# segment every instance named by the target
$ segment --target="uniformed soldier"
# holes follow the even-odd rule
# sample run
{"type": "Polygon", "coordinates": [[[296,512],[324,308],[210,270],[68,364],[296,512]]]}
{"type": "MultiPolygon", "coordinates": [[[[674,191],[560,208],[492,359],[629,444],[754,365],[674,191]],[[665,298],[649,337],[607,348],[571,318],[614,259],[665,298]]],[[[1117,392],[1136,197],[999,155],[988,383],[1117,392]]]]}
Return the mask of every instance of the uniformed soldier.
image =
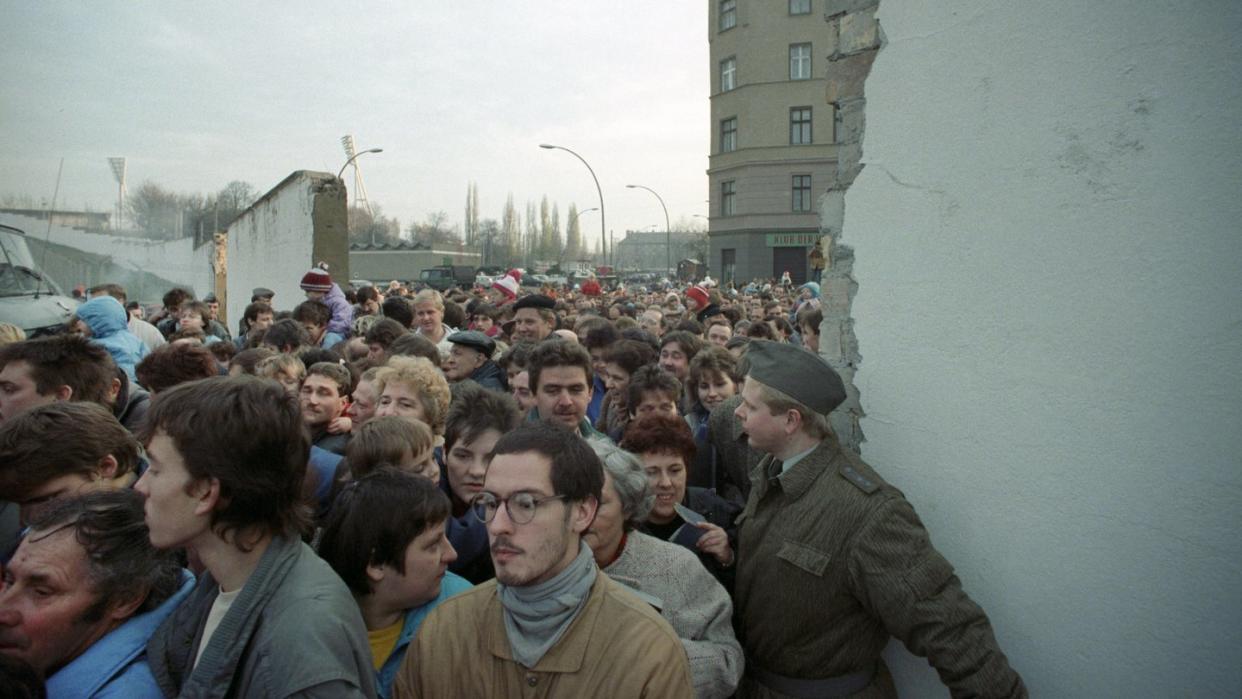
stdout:
{"type": "Polygon", "coordinates": [[[839,446],[826,417],[846,396],[841,377],[818,356],[793,345],[753,340],[747,354],[749,367],[737,412],[752,447],[767,454],[750,473],[751,489],[740,519],[736,598],[738,634],[746,653],[746,673],[737,697],[897,697],[896,689],[880,654],[892,635],[900,639],[911,652],[926,657],[955,696],[1026,697],[1027,689],[998,646],[985,612],[966,595],[949,562],[933,547],[919,518],[900,491],[888,484],[855,455],[839,446]]]}

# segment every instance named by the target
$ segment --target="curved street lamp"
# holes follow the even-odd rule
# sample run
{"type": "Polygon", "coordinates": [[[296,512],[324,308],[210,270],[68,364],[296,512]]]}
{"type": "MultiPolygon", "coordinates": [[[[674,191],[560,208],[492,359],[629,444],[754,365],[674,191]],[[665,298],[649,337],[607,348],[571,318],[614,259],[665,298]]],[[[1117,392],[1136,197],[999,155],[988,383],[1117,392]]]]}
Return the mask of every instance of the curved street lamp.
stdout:
{"type": "Polygon", "coordinates": [[[375,153],[379,153],[383,152],[383,148],[371,148],[354,154],[347,160],[338,173],[337,179],[341,179],[342,176],[345,169],[359,157],[364,154],[375,153]]]}
{"type": "Polygon", "coordinates": [[[654,190],[643,185],[627,184],[626,187],[631,189],[635,188],[647,190],[656,197],[663,209],[666,221],[666,275],[672,274],[671,261],[671,227],[666,206],[661,196],[654,190]]]}
{"type": "Polygon", "coordinates": [[[601,215],[601,248],[605,264],[607,264],[608,258],[608,245],[606,233],[604,203],[602,192],[598,179],[588,162],[577,153],[565,147],[551,144],[538,144],[541,149],[557,149],[566,151],[577,158],[586,166],[592,177],[596,186],[600,202],[599,208],[601,215]]]}

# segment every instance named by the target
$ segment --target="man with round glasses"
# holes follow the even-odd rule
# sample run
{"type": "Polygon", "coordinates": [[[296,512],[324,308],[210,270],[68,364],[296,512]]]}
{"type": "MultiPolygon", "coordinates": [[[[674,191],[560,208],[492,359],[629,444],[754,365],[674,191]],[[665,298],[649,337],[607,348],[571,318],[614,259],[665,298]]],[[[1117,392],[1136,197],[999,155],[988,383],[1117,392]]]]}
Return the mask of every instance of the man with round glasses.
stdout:
{"type": "Polygon", "coordinates": [[[408,652],[396,682],[394,697],[481,696],[511,696],[531,693],[560,696],[631,696],[692,697],[693,691],[687,658],[678,638],[658,612],[597,570],[592,552],[581,536],[594,519],[603,483],[603,468],[593,450],[574,432],[536,422],[504,435],[495,445],[482,490],[474,502],[474,514],[486,522],[496,578],[448,600],[430,614],[408,652]],[[464,675],[442,671],[462,656],[476,658],[473,671],[464,675]]]}

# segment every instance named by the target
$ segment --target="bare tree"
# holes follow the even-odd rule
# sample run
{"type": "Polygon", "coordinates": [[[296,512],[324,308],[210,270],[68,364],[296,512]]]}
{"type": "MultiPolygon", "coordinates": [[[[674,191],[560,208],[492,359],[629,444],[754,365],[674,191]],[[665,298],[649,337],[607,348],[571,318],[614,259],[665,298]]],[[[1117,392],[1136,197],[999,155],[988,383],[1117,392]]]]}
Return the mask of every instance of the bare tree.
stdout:
{"type": "Polygon", "coordinates": [[[515,260],[520,259],[521,249],[521,224],[515,207],[512,193],[510,192],[507,197],[503,212],[501,227],[501,234],[503,238],[505,247],[505,265],[513,265],[515,260]]]}
{"type": "Polygon", "coordinates": [[[429,214],[424,222],[411,224],[410,231],[414,240],[429,246],[440,244],[460,245],[462,242],[460,232],[449,226],[447,213],[443,211],[437,211],[429,214]]]}

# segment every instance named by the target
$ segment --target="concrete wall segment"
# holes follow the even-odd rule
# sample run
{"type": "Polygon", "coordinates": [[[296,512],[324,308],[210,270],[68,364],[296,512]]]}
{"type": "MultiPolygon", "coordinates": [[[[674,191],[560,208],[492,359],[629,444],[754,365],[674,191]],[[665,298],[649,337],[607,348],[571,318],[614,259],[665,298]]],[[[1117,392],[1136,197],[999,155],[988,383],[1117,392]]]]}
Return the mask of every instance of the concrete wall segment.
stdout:
{"type": "MultiPolygon", "coordinates": [[[[972,595],[989,612],[1003,647],[1035,696],[1232,696],[1242,684],[1242,456],[1242,367],[1242,239],[1239,235],[1242,137],[1234,122],[1242,106],[1242,5],[1215,1],[1191,8],[1153,3],[994,3],[948,0],[937,4],[882,3],[878,12],[888,37],[867,81],[866,168],[848,192],[844,231],[856,252],[859,289],[851,310],[865,355],[855,380],[866,408],[864,457],[907,494],[972,595]]],[[[948,696],[925,662],[894,646],[888,655],[903,696],[948,696]]]]}

